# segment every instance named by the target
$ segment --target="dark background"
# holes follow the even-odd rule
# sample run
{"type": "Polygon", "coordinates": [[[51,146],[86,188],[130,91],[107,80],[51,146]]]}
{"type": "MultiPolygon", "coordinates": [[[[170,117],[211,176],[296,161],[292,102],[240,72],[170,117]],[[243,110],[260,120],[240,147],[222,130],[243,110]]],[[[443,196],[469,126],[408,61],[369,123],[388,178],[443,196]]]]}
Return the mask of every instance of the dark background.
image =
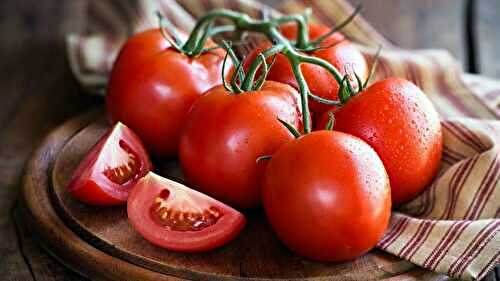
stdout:
{"type": "MultiPolygon", "coordinates": [[[[15,200],[17,196],[25,162],[34,148],[48,131],[67,119],[100,102],[98,98],[84,95],[73,78],[67,65],[64,43],[64,36],[68,30],[76,30],[84,24],[84,11],[89,0],[0,0],[0,236],[0,279],[5,280],[86,280],[67,270],[37,246],[35,239],[18,227],[16,221],[15,200]]],[[[445,48],[463,63],[465,69],[475,71],[483,75],[500,78],[500,0],[479,0],[473,1],[453,0],[363,0],[364,8],[363,14],[383,35],[396,44],[405,48],[445,48]]],[[[495,271],[485,279],[495,281],[495,271]]],[[[273,0],[271,4],[278,4],[283,0],[273,0]]],[[[496,280],[500,271],[497,267],[496,280]]]]}

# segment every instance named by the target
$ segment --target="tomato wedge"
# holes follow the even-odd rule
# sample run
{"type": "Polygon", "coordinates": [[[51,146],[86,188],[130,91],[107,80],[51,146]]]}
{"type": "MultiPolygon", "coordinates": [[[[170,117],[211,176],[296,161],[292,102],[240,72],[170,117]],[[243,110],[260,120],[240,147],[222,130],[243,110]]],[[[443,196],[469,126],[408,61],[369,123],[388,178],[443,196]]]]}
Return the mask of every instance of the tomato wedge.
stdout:
{"type": "Polygon", "coordinates": [[[166,249],[183,252],[204,252],[222,246],[237,236],[246,223],[245,217],[238,211],[210,197],[176,182],[162,177],[150,172],[139,181],[130,194],[127,205],[128,218],[133,227],[147,240],[153,244],[166,249]]]}
{"type": "Polygon", "coordinates": [[[130,129],[119,122],[95,144],[81,162],[75,171],[68,186],[68,190],[79,200],[88,204],[108,206],[109,205],[117,205],[126,203],[130,191],[140,178],[147,174],[153,168],[148,155],[139,137],[130,129]]]}

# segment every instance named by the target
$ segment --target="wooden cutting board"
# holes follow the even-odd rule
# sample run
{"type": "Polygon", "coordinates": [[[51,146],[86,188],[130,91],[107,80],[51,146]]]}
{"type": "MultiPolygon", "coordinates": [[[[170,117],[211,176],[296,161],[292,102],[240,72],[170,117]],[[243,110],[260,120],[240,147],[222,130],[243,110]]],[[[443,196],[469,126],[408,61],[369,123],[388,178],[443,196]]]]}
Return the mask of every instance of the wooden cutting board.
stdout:
{"type": "MultiPolygon", "coordinates": [[[[115,207],[107,208],[88,206],[73,199],[65,189],[73,171],[88,150],[109,127],[104,119],[102,110],[96,109],[67,122],[51,133],[33,155],[28,165],[23,186],[23,203],[25,207],[25,226],[38,238],[43,247],[69,267],[93,279],[100,280],[173,280],[177,279],[210,280],[261,280],[278,279],[285,280],[296,279],[319,280],[373,280],[399,276],[413,268],[413,265],[388,254],[375,250],[353,261],[341,263],[326,263],[316,262],[297,256],[284,247],[276,238],[269,227],[261,210],[245,212],[248,221],[247,225],[237,238],[222,248],[204,254],[188,254],[176,253],[153,246],[136,233],[128,222],[125,207],[115,207]]],[[[176,160],[156,162],[157,173],[182,182],[182,173],[176,160]]]]}

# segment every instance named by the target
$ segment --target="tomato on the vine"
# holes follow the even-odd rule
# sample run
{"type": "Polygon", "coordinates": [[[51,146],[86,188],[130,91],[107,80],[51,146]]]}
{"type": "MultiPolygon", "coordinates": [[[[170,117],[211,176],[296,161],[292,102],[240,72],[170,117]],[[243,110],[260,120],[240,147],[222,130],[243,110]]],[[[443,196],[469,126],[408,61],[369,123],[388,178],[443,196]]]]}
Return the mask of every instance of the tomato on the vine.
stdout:
{"type": "MultiPolygon", "coordinates": [[[[360,51],[348,40],[341,33],[337,32],[332,34],[322,41],[318,50],[312,51],[307,53],[308,55],[320,58],[328,62],[339,70],[342,75],[345,75],[345,66],[352,67],[363,81],[368,76],[368,68],[364,57],[360,51]]],[[[338,95],[339,85],[332,75],[326,69],[316,65],[308,64],[302,64],[301,69],[311,92],[316,95],[326,99],[336,100],[338,95]]],[[[284,83],[298,89],[298,85],[289,62],[285,55],[278,53],[274,64],[269,73],[267,79],[284,83]]],[[[314,40],[330,31],[329,27],[323,25],[310,23],[309,26],[309,39],[314,40]]],[[[260,53],[272,46],[268,41],[261,44],[252,50],[245,61],[245,67],[248,68],[253,60],[255,60],[260,53]]],[[[281,26],[280,30],[284,36],[291,40],[295,40],[297,35],[297,28],[296,24],[286,24],[281,26]]],[[[319,114],[331,108],[332,107],[315,101],[310,101],[310,107],[311,111],[319,114]]]]}
{"type": "Polygon", "coordinates": [[[266,81],[260,90],[236,94],[228,91],[222,86],[214,87],[194,103],[188,116],[185,128],[181,139],[179,155],[183,170],[188,181],[197,189],[233,206],[240,208],[250,208],[257,207],[260,203],[260,181],[266,161],[255,161],[258,157],[272,154],[283,144],[293,139],[292,135],[281,125],[277,117],[299,128],[301,127],[301,112],[298,106],[298,94],[293,88],[285,84],[271,81],[266,81]]]}
{"type": "MultiPolygon", "coordinates": [[[[223,50],[214,50],[203,53],[195,57],[190,57],[178,51],[170,45],[162,35],[160,29],[152,29],[138,34],[130,38],[123,47],[113,67],[110,77],[106,98],[107,111],[112,122],[121,121],[135,131],[145,143],[147,148],[156,155],[162,157],[176,156],[177,152],[180,134],[188,111],[194,101],[204,92],[210,88],[221,83],[221,73],[224,54],[223,50]]],[[[210,41],[207,45],[213,45],[210,41]]]]}
{"type": "MultiPolygon", "coordinates": [[[[353,97],[344,106],[331,110],[335,117],[334,129],[354,135],[362,139],[372,146],[383,161],[390,179],[392,192],[392,202],[397,205],[411,200],[422,191],[438,171],[442,148],[442,136],[439,116],[432,104],[421,90],[411,82],[400,78],[390,78],[377,82],[353,97]]],[[[317,124],[317,128],[323,128],[329,117],[326,112],[317,124]]]]}
{"type": "Polygon", "coordinates": [[[313,132],[286,144],[275,153],[269,162],[263,182],[263,205],[269,222],[281,241],[293,251],[301,255],[315,260],[328,261],[342,261],[356,258],[373,248],[382,236],[389,222],[391,204],[389,180],[381,160],[370,146],[357,137],[339,132],[326,130],[313,132]]]}
{"type": "Polygon", "coordinates": [[[117,123],[110,131],[103,136],[91,149],[76,169],[68,186],[68,190],[79,200],[88,204],[97,205],[116,205],[125,203],[131,189],[137,181],[152,169],[152,166],[147,153],[145,149],[137,135],[123,124],[117,123]]]}
{"type": "Polygon", "coordinates": [[[222,246],[237,236],[246,223],[243,215],[229,206],[176,182],[167,179],[150,172],[136,184],[130,195],[127,205],[128,218],[133,227],[149,242],[166,249],[184,252],[204,252],[222,246]]]}

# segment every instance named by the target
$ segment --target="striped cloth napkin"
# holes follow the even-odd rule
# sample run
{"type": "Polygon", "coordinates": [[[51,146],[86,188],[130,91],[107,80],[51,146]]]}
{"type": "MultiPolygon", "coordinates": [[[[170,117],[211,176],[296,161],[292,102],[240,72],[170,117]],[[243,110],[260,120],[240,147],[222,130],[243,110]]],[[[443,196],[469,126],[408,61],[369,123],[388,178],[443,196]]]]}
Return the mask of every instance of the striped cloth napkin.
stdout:
{"type": "MultiPolygon", "coordinates": [[[[369,25],[362,17],[358,17],[342,31],[361,48],[370,64],[376,47],[381,44],[385,47],[381,57],[375,80],[390,76],[399,76],[412,81],[420,87],[433,102],[443,119],[444,148],[440,172],[433,182],[418,198],[394,211],[389,228],[376,247],[427,269],[463,279],[479,279],[500,262],[500,121],[500,82],[462,73],[460,66],[447,52],[439,50],[403,50],[394,46],[369,25]]],[[[84,33],[68,35],[68,54],[72,70],[84,88],[90,92],[103,94],[110,68],[123,41],[131,34],[158,25],[154,10],[160,10],[182,30],[191,30],[195,18],[209,10],[223,5],[227,8],[246,12],[259,18],[264,5],[250,0],[220,1],[214,0],[138,0],[132,1],[109,0],[105,1],[91,1],[88,7],[87,25],[84,33]]],[[[292,0],[283,5],[279,11],[285,13],[302,12],[307,5],[313,8],[313,20],[330,25],[343,20],[353,11],[352,7],[343,0],[320,0],[316,1],[292,0]]],[[[271,13],[280,13],[272,9],[271,13]]]]}

